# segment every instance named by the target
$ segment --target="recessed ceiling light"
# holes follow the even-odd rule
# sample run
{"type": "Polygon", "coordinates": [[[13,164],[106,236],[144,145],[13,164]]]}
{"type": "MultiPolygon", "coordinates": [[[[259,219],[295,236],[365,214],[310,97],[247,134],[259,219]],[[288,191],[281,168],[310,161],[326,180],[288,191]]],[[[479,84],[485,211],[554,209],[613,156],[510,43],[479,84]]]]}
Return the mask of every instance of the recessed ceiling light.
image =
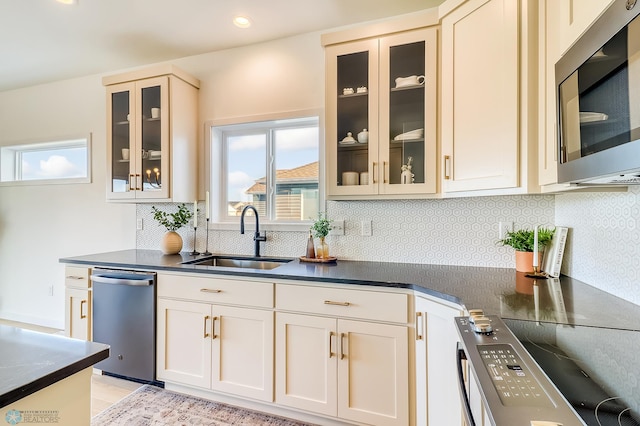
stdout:
{"type": "Polygon", "coordinates": [[[234,25],[235,25],[240,28],[248,28],[252,25],[250,19],[244,16],[235,16],[233,20],[234,25]]]}
{"type": "Polygon", "coordinates": [[[70,5],[77,4],[77,0],[57,0],[58,2],[66,5],[70,5]]]}

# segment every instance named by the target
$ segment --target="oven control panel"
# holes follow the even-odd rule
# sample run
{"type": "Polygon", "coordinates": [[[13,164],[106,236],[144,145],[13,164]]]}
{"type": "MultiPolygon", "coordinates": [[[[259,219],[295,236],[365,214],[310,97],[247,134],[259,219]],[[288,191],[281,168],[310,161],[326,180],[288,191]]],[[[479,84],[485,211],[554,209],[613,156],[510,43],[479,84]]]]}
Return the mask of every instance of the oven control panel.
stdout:
{"type": "Polygon", "coordinates": [[[529,406],[552,407],[553,405],[537,381],[529,371],[512,346],[508,344],[487,344],[477,346],[477,350],[497,392],[502,403],[506,406],[522,405],[529,406]]]}

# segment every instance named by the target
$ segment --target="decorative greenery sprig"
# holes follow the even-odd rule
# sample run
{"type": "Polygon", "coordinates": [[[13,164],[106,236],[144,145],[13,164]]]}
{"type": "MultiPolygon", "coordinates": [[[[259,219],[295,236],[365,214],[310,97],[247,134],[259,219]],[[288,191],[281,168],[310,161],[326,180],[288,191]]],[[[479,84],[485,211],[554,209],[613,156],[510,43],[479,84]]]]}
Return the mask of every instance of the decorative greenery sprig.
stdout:
{"type": "Polygon", "coordinates": [[[158,209],[154,206],[152,206],[153,214],[154,219],[159,222],[159,224],[165,227],[169,231],[175,231],[179,229],[184,225],[188,224],[190,218],[192,218],[193,214],[186,206],[184,203],[183,203],[178,206],[178,211],[175,213],[167,213],[158,209]]]}
{"type": "Polygon", "coordinates": [[[323,213],[319,211],[318,215],[318,219],[314,221],[314,222],[310,229],[313,233],[314,237],[319,238],[323,238],[327,236],[329,232],[333,227],[331,224],[332,220],[329,220],[325,215],[323,218],[323,213]]]}
{"type": "MultiPolygon", "coordinates": [[[[522,229],[520,230],[507,232],[504,239],[499,240],[498,244],[505,246],[511,246],[517,251],[533,252],[534,240],[534,230],[526,229],[522,229]]],[[[551,241],[555,231],[555,228],[544,228],[540,227],[538,230],[538,246],[540,250],[551,241]]]]}

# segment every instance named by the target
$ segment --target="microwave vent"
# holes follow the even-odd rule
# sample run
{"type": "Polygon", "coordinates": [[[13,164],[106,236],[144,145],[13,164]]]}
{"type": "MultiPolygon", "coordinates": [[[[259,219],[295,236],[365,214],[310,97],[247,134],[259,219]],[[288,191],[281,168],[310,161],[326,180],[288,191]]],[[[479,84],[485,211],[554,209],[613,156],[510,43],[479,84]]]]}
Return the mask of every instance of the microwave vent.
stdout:
{"type": "Polygon", "coordinates": [[[585,181],[578,183],[581,185],[640,185],[640,174],[623,174],[621,175],[616,175],[585,181]]]}

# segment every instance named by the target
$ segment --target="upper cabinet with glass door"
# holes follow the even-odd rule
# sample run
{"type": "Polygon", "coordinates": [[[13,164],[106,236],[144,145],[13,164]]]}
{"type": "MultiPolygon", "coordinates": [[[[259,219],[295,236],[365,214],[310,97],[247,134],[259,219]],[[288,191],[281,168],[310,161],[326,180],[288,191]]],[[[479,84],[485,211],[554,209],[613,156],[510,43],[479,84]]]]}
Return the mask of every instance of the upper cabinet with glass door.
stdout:
{"type": "Polygon", "coordinates": [[[198,94],[199,81],[173,66],[162,66],[151,69],[106,77],[102,81],[107,88],[107,200],[127,200],[136,202],[157,201],[191,202],[197,198],[197,140],[198,94]]]}
{"type": "Polygon", "coordinates": [[[337,199],[411,196],[425,196],[436,192],[437,97],[437,35],[435,28],[426,28],[353,42],[330,45],[326,47],[327,79],[326,110],[327,190],[328,197],[337,199]]]}

